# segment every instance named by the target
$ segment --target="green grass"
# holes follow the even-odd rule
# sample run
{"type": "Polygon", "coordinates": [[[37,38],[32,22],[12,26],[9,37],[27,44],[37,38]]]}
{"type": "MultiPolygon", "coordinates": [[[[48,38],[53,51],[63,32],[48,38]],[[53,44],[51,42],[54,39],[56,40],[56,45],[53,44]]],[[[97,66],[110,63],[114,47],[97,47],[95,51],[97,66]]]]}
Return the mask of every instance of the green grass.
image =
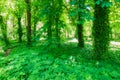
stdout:
{"type": "Polygon", "coordinates": [[[60,47],[55,48],[54,45],[49,47],[42,45],[37,46],[35,47],[31,47],[29,48],[24,45],[22,45],[13,49],[9,56],[1,56],[0,59],[0,80],[119,80],[120,78],[120,65],[119,61],[120,57],[118,54],[120,54],[119,50],[117,51],[111,51],[109,54],[111,58],[104,60],[96,61],[92,60],[92,53],[91,49],[92,49],[90,45],[85,45],[87,46],[83,49],[80,49],[76,47],[76,43],[72,43],[70,44],[65,44],[60,47]]]}

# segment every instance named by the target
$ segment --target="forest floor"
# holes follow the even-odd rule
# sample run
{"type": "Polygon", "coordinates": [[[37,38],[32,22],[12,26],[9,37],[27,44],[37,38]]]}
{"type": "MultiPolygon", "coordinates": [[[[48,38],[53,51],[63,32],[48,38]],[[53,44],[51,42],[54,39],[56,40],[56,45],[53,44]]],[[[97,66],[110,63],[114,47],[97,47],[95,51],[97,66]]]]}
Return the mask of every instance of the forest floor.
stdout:
{"type": "Polygon", "coordinates": [[[57,46],[53,45],[50,47],[43,45],[37,45],[33,47],[27,47],[23,44],[13,49],[9,55],[7,56],[0,55],[0,80],[120,80],[120,50],[117,42],[117,44],[115,42],[111,42],[111,47],[113,47],[108,54],[109,56],[109,58],[105,58],[107,59],[96,61],[98,60],[92,60],[92,48],[88,41],[86,44],[85,48],[81,49],[76,47],[76,42],[73,41],[73,42],[66,43],[60,46],[61,47],[55,47],[57,46]]]}

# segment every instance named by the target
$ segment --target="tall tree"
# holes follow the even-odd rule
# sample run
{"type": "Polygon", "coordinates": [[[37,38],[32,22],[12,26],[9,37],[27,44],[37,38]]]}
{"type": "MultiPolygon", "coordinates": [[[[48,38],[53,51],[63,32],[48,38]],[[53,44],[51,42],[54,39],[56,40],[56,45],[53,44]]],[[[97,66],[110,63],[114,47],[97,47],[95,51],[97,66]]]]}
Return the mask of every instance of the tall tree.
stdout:
{"type": "Polygon", "coordinates": [[[32,30],[33,34],[33,38],[35,42],[37,38],[37,36],[36,32],[37,30],[37,24],[39,20],[40,22],[41,18],[40,19],[41,15],[40,17],[41,10],[40,12],[41,8],[41,1],[39,0],[31,0],[31,6],[32,10],[31,8],[32,19],[33,27],[33,32],[32,30]]]}
{"type": "Polygon", "coordinates": [[[52,35],[52,21],[51,23],[52,19],[52,16],[48,15],[50,16],[47,18],[49,18],[47,23],[48,25],[47,31],[48,41],[51,41],[52,35]]]}
{"type": "Polygon", "coordinates": [[[41,11],[41,16],[40,16],[42,20],[43,24],[44,23],[42,28],[41,31],[43,29],[42,33],[44,31],[46,31],[47,35],[47,41],[49,44],[50,45],[52,43],[58,45],[59,45],[60,41],[60,37],[61,29],[62,28],[66,25],[64,25],[63,14],[63,9],[64,11],[63,6],[63,2],[65,1],[61,0],[56,0],[58,1],[54,0],[44,0],[43,2],[42,0],[41,8],[40,13],[41,11]]]}
{"type": "Polygon", "coordinates": [[[77,24],[78,38],[78,47],[84,47],[84,43],[83,30],[84,19],[82,18],[83,12],[83,10],[85,6],[84,7],[85,1],[86,0],[78,0],[78,20],[77,24]]]}
{"type": "Polygon", "coordinates": [[[31,9],[30,0],[25,0],[27,7],[27,44],[30,45],[31,43],[31,9]]]}
{"type": "Polygon", "coordinates": [[[3,20],[3,18],[0,14],[0,26],[3,37],[4,41],[7,47],[9,45],[9,41],[7,35],[7,27],[3,20]]]}
{"type": "Polygon", "coordinates": [[[77,46],[81,48],[85,47],[84,46],[84,41],[83,30],[83,26],[86,18],[87,20],[87,17],[85,16],[88,12],[86,9],[86,8],[85,4],[86,0],[70,0],[70,7],[72,8],[68,9],[71,11],[69,15],[73,25],[76,26],[76,30],[74,30],[75,38],[77,35],[78,41],[78,45],[77,46]]]}
{"type": "Polygon", "coordinates": [[[44,20],[45,22],[44,27],[46,27],[47,31],[47,39],[50,44],[51,44],[53,34],[52,33],[52,27],[54,22],[53,13],[54,9],[53,8],[53,0],[49,0],[48,2],[48,0],[44,0],[43,2],[42,9],[43,12],[41,13],[45,15],[44,18],[43,22],[44,20]]]}
{"type": "MultiPolygon", "coordinates": [[[[52,5],[56,8],[54,9],[55,15],[55,29],[56,33],[55,31],[56,35],[55,36],[58,43],[59,45],[60,41],[60,34],[61,26],[60,26],[62,23],[61,16],[63,13],[63,0],[58,0],[60,1],[54,1],[54,5],[52,5]]],[[[63,26],[63,25],[62,24],[62,26],[63,26]]]]}
{"type": "Polygon", "coordinates": [[[93,34],[94,42],[93,40],[94,54],[94,58],[99,59],[101,59],[104,52],[105,54],[108,50],[109,44],[109,34],[110,30],[109,23],[109,0],[102,0],[104,1],[98,0],[94,0],[95,4],[94,10],[95,8],[94,14],[94,18],[95,18],[93,26],[93,34]]]}
{"type": "Polygon", "coordinates": [[[23,36],[22,30],[21,21],[21,17],[18,17],[18,32],[19,38],[19,42],[22,42],[22,34],[23,36]]]}
{"type": "Polygon", "coordinates": [[[15,5],[13,11],[14,16],[17,18],[18,30],[17,28],[18,34],[18,38],[19,36],[18,41],[18,42],[22,42],[23,30],[21,21],[23,13],[25,12],[25,2],[22,2],[25,0],[18,0],[20,1],[15,1],[15,5]]]}

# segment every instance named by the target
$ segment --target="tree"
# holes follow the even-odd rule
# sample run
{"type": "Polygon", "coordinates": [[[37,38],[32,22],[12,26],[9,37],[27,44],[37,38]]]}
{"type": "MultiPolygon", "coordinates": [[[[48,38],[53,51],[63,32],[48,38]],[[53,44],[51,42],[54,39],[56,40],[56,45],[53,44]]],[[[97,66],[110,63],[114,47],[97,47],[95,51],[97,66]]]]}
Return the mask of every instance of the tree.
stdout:
{"type": "Polygon", "coordinates": [[[43,17],[42,20],[44,23],[43,28],[46,29],[47,33],[47,40],[51,45],[51,41],[52,42],[58,45],[59,45],[60,41],[60,31],[62,27],[64,27],[63,23],[64,23],[63,19],[61,17],[63,16],[61,16],[63,13],[63,0],[55,1],[56,0],[51,0],[47,1],[49,0],[44,0],[42,4],[42,8],[41,12],[43,17]]]}
{"type": "Polygon", "coordinates": [[[23,36],[22,30],[21,21],[21,17],[18,17],[18,30],[19,38],[19,42],[22,42],[22,34],[23,36]]]}
{"type": "Polygon", "coordinates": [[[49,15],[48,19],[49,17],[47,24],[48,24],[47,33],[48,39],[47,37],[48,41],[51,41],[52,37],[52,21],[51,23],[52,19],[52,16],[49,15]]]}
{"type": "Polygon", "coordinates": [[[25,0],[27,7],[27,44],[30,45],[31,43],[31,9],[30,0],[25,0]]]}
{"type": "Polygon", "coordinates": [[[63,25],[62,26],[60,25],[64,23],[61,23],[64,21],[61,20],[61,16],[63,13],[63,0],[58,0],[60,1],[54,1],[53,7],[55,7],[54,10],[55,15],[54,13],[55,18],[54,16],[55,22],[55,32],[56,30],[55,34],[57,35],[55,35],[57,43],[59,44],[60,42],[60,32],[61,28],[63,25]]]}
{"type": "Polygon", "coordinates": [[[32,19],[32,23],[30,24],[33,24],[33,28],[32,33],[33,31],[33,39],[35,42],[38,36],[37,35],[37,24],[41,19],[41,17],[42,13],[40,16],[41,10],[40,12],[41,8],[41,1],[39,0],[31,0],[31,9],[32,19]]]}
{"type": "Polygon", "coordinates": [[[82,47],[80,48],[84,47],[84,43],[83,30],[84,19],[82,17],[84,7],[85,1],[86,0],[78,0],[78,20],[77,24],[78,38],[78,47],[82,47]]]}
{"type": "Polygon", "coordinates": [[[15,1],[15,5],[13,10],[12,10],[14,15],[17,19],[18,29],[17,28],[18,35],[19,39],[18,37],[18,42],[22,42],[23,30],[21,21],[23,13],[24,13],[25,7],[25,3],[23,3],[23,0],[18,0],[20,1],[15,1]]]}
{"type": "Polygon", "coordinates": [[[0,14],[0,24],[1,22],[0,26],[3,37],[6,47],[7,46],[10,44],[7,36],[7,27],[3,20],[3,18],[0,14]]]}
{"type": "Polygon", "coordinates": [[[78,45],[77,46],[81,48],[85,47],[84,46],[84,39],[83,30],[83,26],[86,18],[85,14],[86,16],[86,12],[88,12],[86,9],[85,4],[86,0],[70,0],[70,5],[71,9],[70,7],[71,12],[69,14],[70,18],[72,22],[72,25],[73,23],[76,28],[75,32],[74,30],[75,34],[75,38],[77,35],[78,41],[78,45]]]}
{"type": "Polygon", "coordinates": [[[104,1],[98,0],[94,0],[95,4],[94,10],[95,8],[94,14],[94,18],[95,18],[93,26],[93,37],[94,41],[93,39],[94,54],[94,58],[99,59],[101,59],[103,54],[108,52],[109,42],[109,34],[110,30],[109,23],[109,7],[110,5],[109,0],[102,0],[104,1]]]}
{"type": "Polygon", "coordinates": [[[47,40],[49,44],[50,45],[52,41],[52,35],[53,37],[52,31],[52,27],[54,22],[53,13],[54,9],[53,8],[53,4],[52,6],[53,2],[52,0],[47,1],[49,0],[44,0],[43,2],[42,0],[41,11],[42,20],[44,24],[42,28],[45,29],[45,30],[47,34],[47,40]]]}

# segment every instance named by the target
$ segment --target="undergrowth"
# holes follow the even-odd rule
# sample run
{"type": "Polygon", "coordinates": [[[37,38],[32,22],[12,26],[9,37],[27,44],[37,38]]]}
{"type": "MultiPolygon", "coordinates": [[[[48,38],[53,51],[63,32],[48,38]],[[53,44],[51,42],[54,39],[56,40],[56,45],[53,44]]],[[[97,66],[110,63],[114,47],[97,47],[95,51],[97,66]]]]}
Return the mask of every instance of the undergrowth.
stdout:
{"type": "Polygon", "coordinates": [[[86,47],[82,49],[75,47],[75,44],[72,44],[68,45],[64,44],[64,45],[57,47],[57,48],[53,46],[48,47],[42,46],[44,45],[33,47],[28,47],[24,45],[19,46],[13,49],[9,56],[1,56],[0,59],[0,80],[119,80],[120,78],[120,65],[119,60],[120,56],[118,56],[119,52],[115,51],[114,52],[112,51],[109,53],[111,58],[107,59],[109,60],[104,60],[96,61],[92,60],[92,51],[90,46],[88,45],[86,45],[86,47]],[[115,57],[114,59],[112,58],[115,57]],[[113,55],[114,53],[114,57],[113,55]]]}

